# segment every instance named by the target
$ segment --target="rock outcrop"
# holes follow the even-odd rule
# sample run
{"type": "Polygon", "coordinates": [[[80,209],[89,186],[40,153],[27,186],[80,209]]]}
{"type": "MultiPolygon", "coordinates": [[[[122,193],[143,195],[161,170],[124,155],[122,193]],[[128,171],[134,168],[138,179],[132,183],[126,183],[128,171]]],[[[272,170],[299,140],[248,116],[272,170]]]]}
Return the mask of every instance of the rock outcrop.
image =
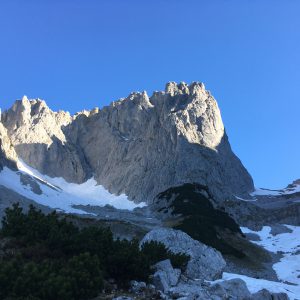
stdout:
{"type": "Polygon", "coordinates": [[[157,263],[154,267],[156,271],[153,276],[153,283],[155,287],[159,290],[163,292],[167,292],[172,287],[177,285],[181,274],[181,270],[179,269],[173,269],[173,268],[169,259],[157,263]]]}
{"type": "Polygon", "coordinates": [[[2,170],[4,166],[6,166],[12,169],[17,169],[17,155],[7,134],[7,130],[6,129],[0,121],[0,171],[2,170]]]}
{"type": "Polygon", "coordinates": [[[93,175],[99,184],[117,194],[124,193],[131,199],[137,202],[144,201],[151,202],[157,194],[171,187],[189,182],[207,186],[218,202],[236,195],[242,196],[253,190],[253,183],[251,177],[231,149],[223,124],[217,103],[202,83],[178,84],[172,82],[167,84],[164,92],[156,92],[149,98],[146,92],[130,94],[127,98],[114,102],[100,110],[96,109],[90,112],[85,111],[72,117],[66,112],[52,112],[42,100],[29,100],[25,97],[15,103],[11,109],[4,113],[2,118],[15,149],[20,158],[43,173],[53,177],[62,177],[71,182],[81,183],[93,175]]]}
{"type": "Polygon", "coordinates": [[[252,295],[252,296],[251,300],[289,300],[289,297],[284,293],[273,293],[265,289],[264,289],[260,291],[252,295]]]}
{"type": "Polygon", "coordinates": [[[224,281],[220,282],[212,285],[209,289],[210,294],[220,297],[220,299],[231,299],[248,300],[252,300],[251,295],[248,289],[246,284],[243,280],[239,279],[230,279],[232,280],[224,281]]]}
{"type": "Polygon", "coordinates": [[[17,100],[12,107],[7,112],[3,113],[2,120],[7,129],[12,143],[19,157],[34,168],[38,169],[41,173],[46,174],[52,177],[62,177],[71,182],[80,183],[84,181],[90,177],[85,164],[84,158],[80,154],[79,147],[68,142],[63,130],[68,125],[72,122],[72,118],[69,113],[61,111],[57,113],[50,110],[44,101],[38,99],[29,101],[25,95],[21,100],[17,100]]]}
{"type": "Polygon", "coordinates": [[[182,231],[166,228],[158,228],[151,231],[145,235],[141,242],[141,245],[150,241],[155,241],[163,243],[172,253],[182,253],[191,256],[186,268],[185,275],[186,276],[191,279],[206,280],[214,280],[220,278],[225,267],[226,263],[220,253],[216,250],[201,243],[201,242],[194,240],[188,235],[182,231]]]}

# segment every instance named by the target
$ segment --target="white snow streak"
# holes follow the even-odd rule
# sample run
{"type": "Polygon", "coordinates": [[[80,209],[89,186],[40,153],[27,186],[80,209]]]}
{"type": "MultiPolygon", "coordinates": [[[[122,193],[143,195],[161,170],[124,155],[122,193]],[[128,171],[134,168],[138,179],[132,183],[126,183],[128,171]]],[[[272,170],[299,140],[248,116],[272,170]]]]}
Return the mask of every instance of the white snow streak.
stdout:
{"type": "Polygon", "coordinates": [[[287,188],[280,190],[272,190],[260,188],[258,188],[253,192],[250,194],[253,196],[274,196],[287,195],[296,193],[300,192],[300,185],[295,185],[295,186],[291,188],[287,188]]]}
{"type": "Polygon", "coordinates": [[[107,204],[119,209],[123,209],[132,210],[137,207],[142,207],[146,205],[145,203],[136,204],[128,199],[124,194],[117,196],[110,193],[102,186],[97,184],[94,178],[92,178],[82,184],[68,183],[62,178],[53,178],[41,174],[36,170],[28,166],[23,162],[19,160],[18,165],[20,171],[18,172],[13,171],[6,167],[0,172],[0,184],[40,204],[56,209],[62,210],[68,213],[87,213],[83,211],[72,207],[74,205],[84,205],[105,206],[107,204]],[[29,175],[48,184],[48,186],[37,181],[42,191],[41,195],[34,193],[29,185],[23,185],[20,179],[20,173],[29,175]]]}

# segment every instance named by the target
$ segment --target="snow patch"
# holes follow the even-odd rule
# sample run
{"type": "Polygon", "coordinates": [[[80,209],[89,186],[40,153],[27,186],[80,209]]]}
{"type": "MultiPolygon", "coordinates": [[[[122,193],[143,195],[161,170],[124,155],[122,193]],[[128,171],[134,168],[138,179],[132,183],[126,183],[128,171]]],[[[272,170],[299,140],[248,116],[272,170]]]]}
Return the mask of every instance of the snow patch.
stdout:
{"type": "Polygon", "coordinates": [[[300,286],[290,285],[285,283],[266,280],[264,279],[258,279],[250,277],[243,275],[228,273],[224,272],[221,280],[218,280],[214,282],[214,283],[226,280],[230,280],[232,279],[239,278],[243,280],[246,284],[248,289],[249,289],[250,293],[255,293],[263,289],[265,289],[271,292],[276,293],[285,293],[289,296],[290,300],[299,300],[300,292],[300,286]]]}
{"type": "Polygon", "coordinates": [[[254,243],[273,253],[281,253],[283,256],[278,263],[273,264],[273,268],[277,275],[279,282],[254,278],[243,275],[223,272],[222,279],[214,281],[213,283],[236,278],[242,279],[246,284],[251,293],[255,293],[263,289],[266,289],[274,293],[278,293],[282,292],[287,294],[291,300],[300,300],[300,227],[298,226],[285,225],[291,232],[282,233],[275,235],[271,234],[271,226],[265,226],[259,231],[253,231],[246,227],[241,227],[242,232],[245,234],[250,233],[258,235],[260,239],[259,241],[251,241],[254,243]]]}
{"type": "Polygon", "coordinates": [[[72,206],[77,205],[88,205],[101,206],[110,205],[119,209],[123,209],[132,210],[137,207],[142,207],[146,205],[144,202],[137,204],[129,200],[125,194],[120,195],[118,196],[110,193],[102,186],[97,184],[96,180],[92,178],[81,184],[69,183],[62,178],[52,178],[42,174],[27,165],[23,161],[19,161],[18,166],[20,171],[15,172],[6,167],[0,172],[0,184],[38,203],[58,210],[62,210],[68,213],[74,213],[87,214],[83,210],[77,209],[72,206]],[[20,173],[26,174],[36,179],[36,182],[42,191],[41,195],[34,193],[29,185],[25,185],[21,183],[20,173]]]}
{"type": "Polygon", "coordinates": [[[236,196],[234,197],[237,199],[243,201],[250,202],[254,202],[258,200],[254,198],[255,199],[246,199],[236,196]]]}
{"type": "Polygon", "coordinates": [[[249,195],[254,196],[277,196],[288,195],[300,192],[300,185],[298,184],[294,184],[293,187],[286,188],[281,190],[271,190],[262,188],[258,188],[253,192],[249,195]]]}
{"type": "Polygon", "coordinates": [[[267,250],[274,253],[281,253],[283,256],[278,263],[274,264],[273,267],[278,277],[278,279],[284,282],[288,282],[300,286],[300,226],[283,225],[285,226],[293,232],[282,233],[275,235],[271,234],[271,226],[264,226],[261,231],[253,231],[245,227],[241,227],[242,233],[253,233],[259,236],[260,241],[253,241],[253,243],[261,246],[267,250]]]}

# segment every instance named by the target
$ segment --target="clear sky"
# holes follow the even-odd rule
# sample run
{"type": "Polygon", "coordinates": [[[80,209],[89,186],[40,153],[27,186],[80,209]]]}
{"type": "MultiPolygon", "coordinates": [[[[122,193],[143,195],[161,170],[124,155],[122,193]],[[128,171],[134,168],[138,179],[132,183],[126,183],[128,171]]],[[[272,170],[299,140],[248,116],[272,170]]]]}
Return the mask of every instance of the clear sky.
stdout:
{"type": "Polygon", "coordinates": [[[154,90],[162,90],[167,81],[202,81],[218,101],[232,147],[254,178],[256,186],[274,188],[283,187],[300,175],[300,0],[219,0],[177,0],[25,0],[0,0],[0,107],[9,108],[15,100],[25,94],[30,98],[43,98],[53,110],[64,109],[72,113],[86,108],[101,107],[118,98],[127,96],[132,91],[147,90],[150,95],[154,90]]]}

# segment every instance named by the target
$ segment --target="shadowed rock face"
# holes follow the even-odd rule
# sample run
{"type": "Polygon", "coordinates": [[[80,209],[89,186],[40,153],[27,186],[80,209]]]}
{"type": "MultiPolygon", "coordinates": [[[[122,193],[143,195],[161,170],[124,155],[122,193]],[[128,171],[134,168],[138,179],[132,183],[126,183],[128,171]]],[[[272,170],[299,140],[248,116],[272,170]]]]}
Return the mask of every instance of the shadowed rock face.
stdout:
{"type": "Polygon", "coordinates": [[[201,83],[193,83],[189,86],[183,83],[178,84],[170,82],[166,86],[165,92],[156,92],[149,98],[146,92],[130,94],[127,98],[114,102],[101,110],[85,111],[72,117],[66,112],[52,112],[42,100],[29,101],[26,97],[16,102],[12,108],[3,114],[3,120],[13,144],[20,158],[43,173],[51,176],[64,177],[67,181],[80,183],[93,175],[98,182],[115,194],[124,193],[137,202],[144,201],[151,202],[157,194],[171,187],[189,182],[198,183],[209,187],[211,193],[218,202],[236,195],[244,195],[253,190],[252,178],[232,151],[225,131],[216,101],[201,83]]]}
{"type": "Polygon", "coordinates": [[[17,155],[14,149],[8,136],[7,135],[7,131],[4,127],[0,121],[0,171],[2,170],[4,166],[6,166],[12,169],[16,170],[17,168],[16,162],[17,160],[17,155]]]}

